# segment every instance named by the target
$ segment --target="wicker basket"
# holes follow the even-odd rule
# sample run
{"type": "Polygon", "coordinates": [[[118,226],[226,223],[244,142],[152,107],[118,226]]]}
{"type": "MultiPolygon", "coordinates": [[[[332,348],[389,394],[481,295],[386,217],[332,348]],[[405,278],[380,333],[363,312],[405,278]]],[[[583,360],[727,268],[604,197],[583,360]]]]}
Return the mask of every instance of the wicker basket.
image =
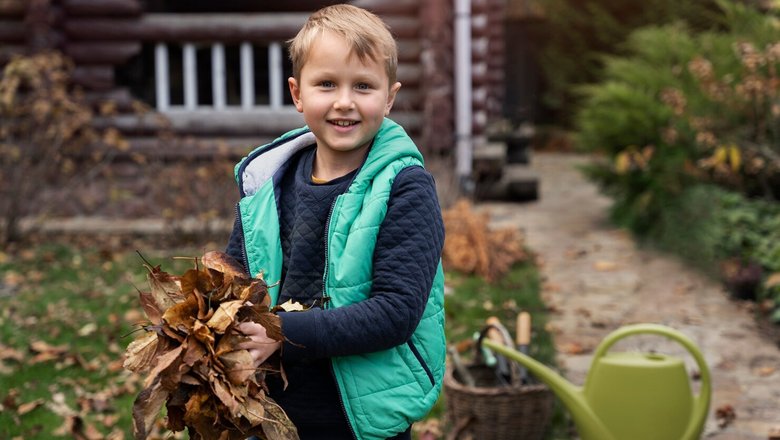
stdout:
{"type": "Polygon", "coordinates": [[[540,384],[499,386],[494,368],[475,364],[467,367],[477,386],[468,386],[460,382],[456,372],[448,367],[443,383],[449,424],[454,428],[447,439],[502,440],[512,439],[533,440],[542,439],[552,417],[554,398],[553,394],[546,385],[540,384]]]}

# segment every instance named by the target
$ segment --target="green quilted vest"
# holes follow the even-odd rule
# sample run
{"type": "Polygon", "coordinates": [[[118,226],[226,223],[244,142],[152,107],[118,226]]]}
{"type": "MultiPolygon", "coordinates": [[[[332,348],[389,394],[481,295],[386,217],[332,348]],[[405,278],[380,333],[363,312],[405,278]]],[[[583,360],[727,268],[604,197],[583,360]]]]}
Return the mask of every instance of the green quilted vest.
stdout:
{"type": "MultiPolygon", "coordinates": [[[[358,439],[384,439],[404,431],[411,423],[424,417],[436,401],[440,392],[444,371],[446,347],[444,324],[443,272],[440,263],[424,314],[410,341],[391,349],[359,355],[332,358],[332,364],[347,417],[358,439]]],[[[386,118],[364,163],[346,193],[336,198],[328,224],[326,265],[324,278],[325,294],[331,298],[327,307],[340,307],[367,299],[371,290],[372,278],[372,259],[378,231],[386,213],[388,200],[394,178],[404,167],[422,165],[422,156],[403,128],[386,118]]],[[[282,258],[277,209],[273,185],[273,176],[276,170],[296,152],[314,142],[314,135],[306,127],[288,132],[272,143],[258,148],[236,166],[236,177],[242,190],[242,198],[237,207],[244,231],[246,258],[249,270],[254,275],[262,273],[270,285],[280,279],[282,258]],[[261,155],[263,160],[253,160],[261,155]]],[[[270,290],[274,304],[278,296],[278,286],[270,290]]]]}

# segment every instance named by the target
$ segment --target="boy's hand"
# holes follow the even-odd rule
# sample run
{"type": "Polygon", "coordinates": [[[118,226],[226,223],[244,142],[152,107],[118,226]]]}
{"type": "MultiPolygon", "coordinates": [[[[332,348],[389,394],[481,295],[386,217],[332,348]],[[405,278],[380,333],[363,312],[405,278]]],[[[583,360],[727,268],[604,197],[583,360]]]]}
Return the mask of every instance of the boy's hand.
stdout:
{"type": "Polygon", "coordinates": [[[265,327],[259,324],[251,322],[243,322],[236,327],[246,336],[250,337],[251,341],[244,342],[238,345],[239,348],[248,350],[254,361],[255,366],[258,367],[276,351],[281,348],[282,342],[276,340],[268,337],[265,327]]]}

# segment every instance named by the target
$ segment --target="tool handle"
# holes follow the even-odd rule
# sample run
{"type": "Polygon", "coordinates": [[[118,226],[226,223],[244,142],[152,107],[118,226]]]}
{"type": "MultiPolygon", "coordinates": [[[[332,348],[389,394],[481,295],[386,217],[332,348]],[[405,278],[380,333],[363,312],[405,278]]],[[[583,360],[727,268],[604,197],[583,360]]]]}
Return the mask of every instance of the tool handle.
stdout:
{"type": "Polygon", "coordinates": [[[487,335],[488,339],[499,344],[506,345],[511,344],[511,338],[509,341],[505,339],[505,335],[503,331],[503,326],[498,317],[494,316],[487,317],[486,323],[489,327],[488,326],[486,337],[487,335]]]}
{"type": "Polygon", "coordinates": [[[519,313],[517,317],[516,327],[517,331],[516,336],[516,344],[519,346],[526,346],[530,345],[531,335],[531,318],[529,313],[524,311],[519,313]]]}

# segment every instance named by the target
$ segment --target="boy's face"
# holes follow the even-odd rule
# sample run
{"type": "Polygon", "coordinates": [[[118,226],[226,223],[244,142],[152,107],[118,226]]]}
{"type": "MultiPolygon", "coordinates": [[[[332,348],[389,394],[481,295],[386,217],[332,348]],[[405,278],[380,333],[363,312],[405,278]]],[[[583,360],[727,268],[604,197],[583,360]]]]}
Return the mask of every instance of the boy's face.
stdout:
{"type": "Polygon", "coordinates": [[[305,121],[316,137],[318,152],[340,160],[362,160],[365,149],[378,131],[383,119],[390,112],[396,93],[402,84],[396,83],[391,86],[383,63],[367,58],[364,62],[350,52],[350,48],[342,37],[326,31],[319,36],[310,49],[307,60],[300,70],[300,79],[289,78],[288,83],[297,110],[302,113],[305,121]]]}

